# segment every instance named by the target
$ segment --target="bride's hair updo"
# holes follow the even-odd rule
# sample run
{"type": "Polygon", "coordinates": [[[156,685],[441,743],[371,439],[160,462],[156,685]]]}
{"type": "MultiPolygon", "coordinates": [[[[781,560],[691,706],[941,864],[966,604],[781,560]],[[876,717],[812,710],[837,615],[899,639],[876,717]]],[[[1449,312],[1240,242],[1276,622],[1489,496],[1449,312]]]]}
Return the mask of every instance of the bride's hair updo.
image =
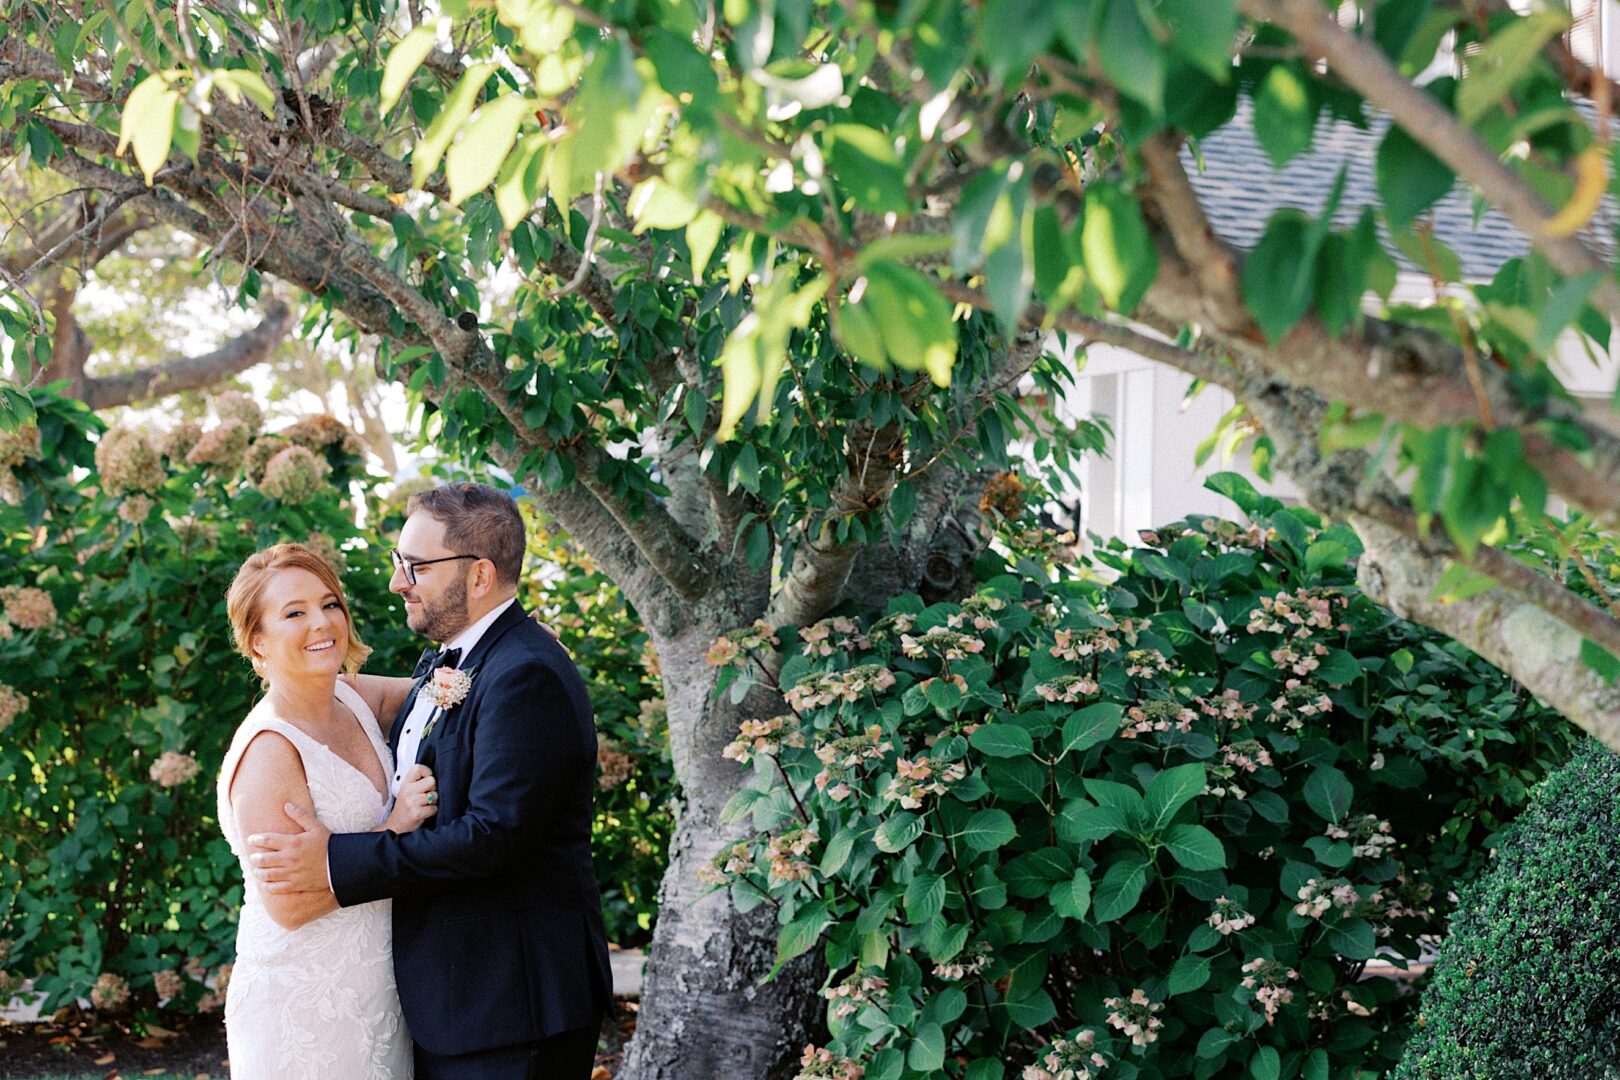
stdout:
{"type": "Polygon", "coordinates": [[[277,571],[292,569],[304,570],[316,576],[337,599],[347,624],[349,643],[342,670],[350,674],[358,671],[371,651],[358,636],[343,587],[337,575],[328,562],[310,548],[294,543],[283,543],[261,550],[248,557],[239,569],[227,593],[227,610],[238,651],[262,674],[262,665],[251,649],[251,639],[262,627],[264,614],[262,599],[269,582],[277,571]]]}

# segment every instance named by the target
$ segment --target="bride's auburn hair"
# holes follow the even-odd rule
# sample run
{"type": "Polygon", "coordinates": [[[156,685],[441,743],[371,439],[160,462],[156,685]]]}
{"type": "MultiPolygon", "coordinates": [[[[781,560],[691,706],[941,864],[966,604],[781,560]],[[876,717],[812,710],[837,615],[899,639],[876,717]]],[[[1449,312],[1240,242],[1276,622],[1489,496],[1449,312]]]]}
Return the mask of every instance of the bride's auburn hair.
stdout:
{"type": "Polygon", "coordinates": [[[310,572],[335,596],[344,616],[348,633],[348,646],[342,669],[347,674],[357,673],[372,650],[362,642],[356,630],[345,592],[336,573],[327,561],[313,550],[297,543],[282,543],[256,552],[244,561],[227,592],[227,613],[231,623],[237,651],[252,664],[256,672],[263,675],[262,663],[252,650],[251,640],[263,625],[263,595],[271,579],[279,570],[296,569],[310,572]]]}

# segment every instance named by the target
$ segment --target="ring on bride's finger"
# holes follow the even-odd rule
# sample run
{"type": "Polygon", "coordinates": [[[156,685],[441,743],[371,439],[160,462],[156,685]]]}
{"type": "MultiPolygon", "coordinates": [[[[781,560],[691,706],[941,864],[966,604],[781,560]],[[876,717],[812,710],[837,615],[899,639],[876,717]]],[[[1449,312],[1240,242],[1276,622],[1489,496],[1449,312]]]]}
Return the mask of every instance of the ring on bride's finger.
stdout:
{"type": "Polygon", "coordinates": [[[431,792],[426,797],[425,801],[427,805],[437,805],[438,797],[436,792],[431,792]]]}

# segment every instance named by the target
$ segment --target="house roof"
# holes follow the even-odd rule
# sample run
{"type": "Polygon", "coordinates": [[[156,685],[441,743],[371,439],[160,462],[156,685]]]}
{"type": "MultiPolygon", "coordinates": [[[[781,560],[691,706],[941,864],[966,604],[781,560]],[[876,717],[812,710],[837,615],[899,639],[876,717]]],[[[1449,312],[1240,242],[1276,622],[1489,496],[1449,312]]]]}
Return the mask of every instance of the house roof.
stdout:
{"type": "MultiPolygon", "coordinates": [[[[1248,250],[1256,245],[1272,212],[1283,207],[1296,207],[1314,216],[1323,211],[1341,166],[1347,168],[1345,189],[1334,219],[1335,226],[1353,225],[1366,205],[1380,205],[1374,174],[1376,152],[1391,122],[1384,114],[1374,114],[1366,130],[1329,115],[1318,122],[1311,149],[1276,170],[1254,135],[1251,103],[1247,97],[1240,99],[1235,121],[1222,126],[1199,143],[1202,168],[1190,149],[1182,150],[1184,164],[1217,233],[1234,246],[1248,250]]],[[[1477,214],[1472,194],[1460,184],[1432,208],[1435,236],[1458,256],[1465,280],[1489,280],[1505,261],[1528,252],[1529,242],[1503,215],[1491,208],[1477,214]]],[[[1419,269],[1397,250],[1389,248],[1404,271],[1419,269]]],[[[1612,221],[1615,205],[1606,198],[1605,213],[1612,221]]],[[[1388,246],[1388,231],[1380,218],[1380,234],[1388,246]]],[[[1596,239],[1602,250],[1613,246],[1596,239]]]]}

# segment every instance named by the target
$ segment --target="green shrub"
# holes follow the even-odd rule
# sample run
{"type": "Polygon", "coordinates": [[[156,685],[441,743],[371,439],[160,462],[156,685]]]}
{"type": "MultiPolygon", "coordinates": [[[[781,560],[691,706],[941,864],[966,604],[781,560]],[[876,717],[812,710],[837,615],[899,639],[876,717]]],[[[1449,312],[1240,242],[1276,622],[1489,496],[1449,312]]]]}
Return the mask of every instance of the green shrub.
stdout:
{"type": "Polygon", "coordinates": [[[1620,1071],[1620,756],[1591,741],[1537,790],[1530,808],[1513,826],[1487,872],[1464,891],[1440,953],[1433,980],[1423,995],[1419,1030],[1396,1075],[1413,1080],[1540,1078],[1555,1080],[1612,1076],[1620,1071]]]}
{"type": "Polygon", "coordinates": [[[259,694],[259,682],[233,648],[223,597],[241,560],[261,546],[284,540],[330,539],[363,637],[376,649],[368,666],[381,672],[408,669],[419,645],[393,612],[386,547],[366,539],[343,502],[360,462],[340,425],[307,422],[294,431],[304,445],[275,465],[266,451],[289,447],[259,434],[256,408],[236,395],[216,404],[241,426],[220,423],[212,436],[184,424],[167,433],[108,430],[79,403],[38,395],[38,443],[8,460],[12,502],[0,501],[0,588],[6,603],[0,646],[0,763],[0,984],[32,977],[53,1005],[81,997],[114,1011],[148,1007],[162,995],[174,1009],[215,1008],[219,1001],[200,980],[231,961],[242,886],[239,870],[218,830],[213,781],[231,733],[259,694]],[[241,475],[267,468],[276,500],[241,475]]]}
{"type": "Polygon", "coordinates": [[[1418,938],[1442,929],[1452,889],[1483,863],[1480,839],[1518,811],[1532,783],[1567,757],[1575,731],[1492,668],[1451,642],[1395,619],[1357,592],[1348,563],[1359,551],[1354,534],[1262,498],[1230,474],[1217,480],[1258,523],[1251,529],[1203,518],[1145,535],[1143,549],[1105,551],[1078,575],[1049,581],[1050,537],[1007,529],[1005,572],[960,605],[898,601],[876,622],[835,617],[776,640],[764,625],[737,631],[714,643],[722,692],[740,681],[778,681],[794,714],[747,721],[727,754],[754,767],[753,777],[726,810],[761,833],[724,850],[705,873],[741,908],[775,905],[783,959],[820,947],[826,960],[829,1044],[806,1051],[805,1075],[840,1076],[853,1060],[870,1080],[946,1075],[989,1080],[1021,1067],[1028,1078],[1229,1076],[1347,1078],[1392,1068],[1408,1032],[1414,998],[1391,979],[1360,979],[1375,952],[1418,956],[1418,938]]]}
{"type": "MultiPolygon", "coordinates": [[[[374,650],[368,671],[406,673],[424,643],[407,629],[389,589],[388,537],[400,526],[402,498],[374,499],[351,436],[330,418],[307,419],[276,435],[259,435],[256,408],[236,396],[215,404],[244,430],[217,424],[213,437],[186,424],[156,435],[113,429],[76,403],[39,393],[37,424],[21,435],[0,433],[0,997],[25,978],[57,1003],[82,997],[109,1011],[216,1008],[220,1001],[204,981],[231,961],[243,882],[215,821],[214,779],[230,736],[259,694],[259,682],[233,647],[223,596],[244,557],[271,542],[325,538],[339,561],[358,629],[374,650]],[[367,495],[369,525],[358,529],[346,498],[367,495]]],[[[656,678],[643,658],[645,634],[615,589],[563,538],[536,522],[523,600],[556,626],[587,677],[602,732],[608,783],[598,794],[596,850],[604,888],[604,914],[615,939],[634,943],[649,936],[666,855],[671,781],[656,678]]]]}

